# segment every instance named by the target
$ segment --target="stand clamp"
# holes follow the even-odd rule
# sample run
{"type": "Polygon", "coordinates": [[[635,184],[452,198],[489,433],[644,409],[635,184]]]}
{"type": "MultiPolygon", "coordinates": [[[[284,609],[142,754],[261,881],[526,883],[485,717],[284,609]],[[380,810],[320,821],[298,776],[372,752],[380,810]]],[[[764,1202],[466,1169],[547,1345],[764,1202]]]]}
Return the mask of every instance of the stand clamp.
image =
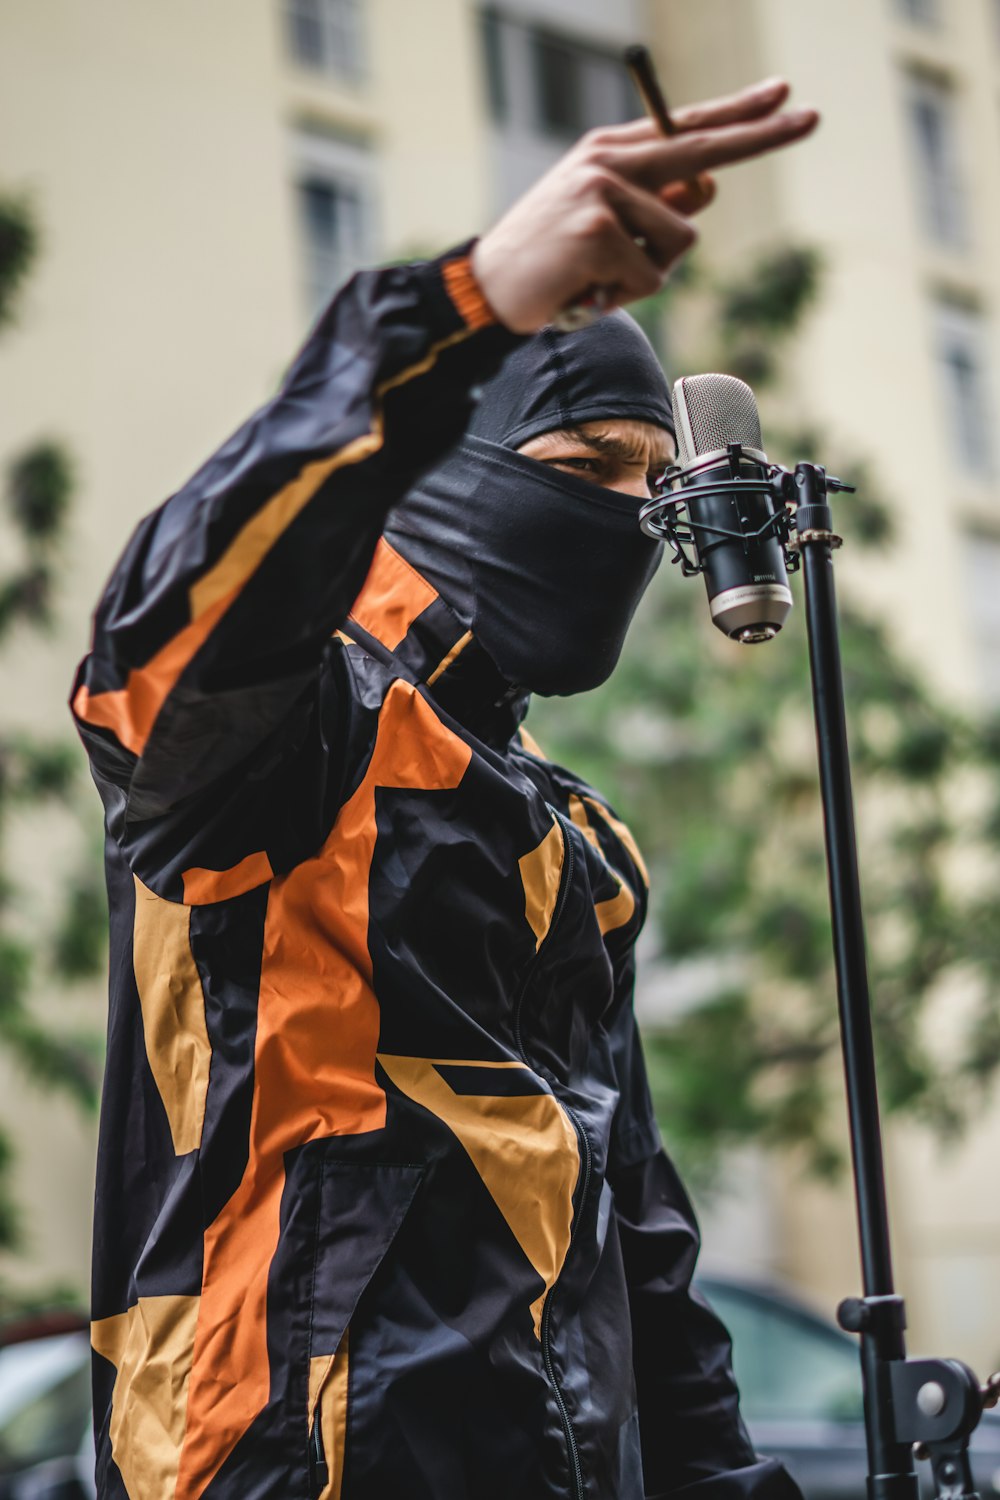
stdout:
{"type": "Polygon", "coordinates": [[[1000,1398],[1000,1376],[995,1376],[981,1389],[973,1371],[961,1361],[946,1359],[913,1359],[885,1357],[885,1341],[899,1346],[905,1324],[904,1302],[900,1297],[845,1298],[836,1312],[840,1327],[874,1343],[874,1358],[882,1378],[875,1382],[883,1403],[880,1414],[895,1442],[912,1445],[914,1459],[930,1459],[938,1500],[977,1500],[968,1457],[968,1440],[979,1421],[984,1406],[1000,1398]]]}
{"type": "Polygon", "coordinates": [[[798,532],[796,536],[790,538],[787,544],[789,548],[796,549],[811,542],[819,542],[828,544],[833,549],[839,549],[843,544],[843,538],[831,531],[814,528],[798,532]]]}

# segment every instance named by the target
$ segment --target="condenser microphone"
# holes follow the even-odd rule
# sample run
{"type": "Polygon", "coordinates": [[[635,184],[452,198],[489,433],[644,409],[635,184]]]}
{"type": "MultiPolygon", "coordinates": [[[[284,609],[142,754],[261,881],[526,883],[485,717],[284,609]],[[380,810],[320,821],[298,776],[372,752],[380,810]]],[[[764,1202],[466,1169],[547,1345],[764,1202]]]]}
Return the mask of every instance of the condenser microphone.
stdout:
{"type": "Polygon", "coordinates": [[[682,497],[699,568],[704,573],[713,623],[729,637],[747,645],[772,639],[780,630],[792,606],[779,527],[774,524],[781,511],[771,491],[755,396],[747,383],[722,373],[679,378],[672,391],[678,448],[677,464],[670,476],[674,500],[682,497]]]}

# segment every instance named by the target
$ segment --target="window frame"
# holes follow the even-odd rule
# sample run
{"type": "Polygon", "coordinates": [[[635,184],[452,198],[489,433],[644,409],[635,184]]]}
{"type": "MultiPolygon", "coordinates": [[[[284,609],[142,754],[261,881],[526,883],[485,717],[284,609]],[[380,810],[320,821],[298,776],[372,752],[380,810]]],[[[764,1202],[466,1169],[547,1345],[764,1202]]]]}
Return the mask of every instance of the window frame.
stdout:
{"type": "Polygon", "coordinates": [[[361,79],[367,71],[363,0],[283,0],[282,8],[286,48],[289,56],[295,65],[314,73],[328,74],[346,81],[355,82],[361,79]],[[319,44],[315,56],[304,52],[297,44],[296,17],[305,17],[316,24],[319,44]]]}
{"type": "Polygon", "coordinates": [[[925,234],[932,244],[947,250],[967,250],[970,243],[970,215],[962,163],[961,140],[960,93],[949,76],[910,65],[903,74],[903,104],[919,216],[925,234]],[[926,148],[929,137],[919,126],[919,110],[928,108],[935,110],[939,124],[939,143],[936,160],[933,151],[926,148]]]}
{"type": "Polygon", "coordinates": [[[939,295],[932,302],[933,351],[951,454],[966,477],[982,482],[991,482],[997,477],[997,455],[991,418],[993,403],[993,378],[989,349],[988,321],[977,307],[939,295]],[[949,350],[960,348],[966,354],[970,380],[963,394],[957,360],[949,358],[949,350]]]}
{"type": "Polygon", "coordinates": [[[294,130],[292,141],[292,187],[300,250],[304,296],[309,313],[316,315],[334,293],[358,269],[374,261],[378,254],[377,181],[377,158],[366,142],[304,127],[294,130]],[[330,274],[321,272],[324,251],[309,239],[307,216],[304,211],[303,189],[309,181],[327,184],[353,197],[357,206],[358,228],[353,245],[346,244],[329,254],[330,274]]]}

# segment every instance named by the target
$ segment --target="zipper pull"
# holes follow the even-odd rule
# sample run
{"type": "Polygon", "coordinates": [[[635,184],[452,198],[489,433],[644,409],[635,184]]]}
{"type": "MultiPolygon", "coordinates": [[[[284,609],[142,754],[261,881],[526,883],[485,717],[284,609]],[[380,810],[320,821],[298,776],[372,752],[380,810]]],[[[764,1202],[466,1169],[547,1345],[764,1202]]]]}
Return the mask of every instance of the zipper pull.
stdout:
{"type": "Polygon", "coordinates": [[[319,1406],[317,1406],[310,1435],[309,1448],[310,1490],[311,1500],[318,1500],[329,1483],[329,1472],[326,1460],[322,1434],[319,1406]]]}

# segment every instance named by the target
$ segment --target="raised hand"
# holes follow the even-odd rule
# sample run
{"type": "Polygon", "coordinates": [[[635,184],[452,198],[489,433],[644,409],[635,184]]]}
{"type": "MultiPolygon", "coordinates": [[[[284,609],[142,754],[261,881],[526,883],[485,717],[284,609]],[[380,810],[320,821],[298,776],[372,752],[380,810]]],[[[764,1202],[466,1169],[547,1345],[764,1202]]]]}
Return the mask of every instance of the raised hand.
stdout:
{"type": "Polygon", "coordinates": [[[610,306],[651,295],[659,289],[668,270],[693,243],[697,235],[689,217],[710,202],[715,190],[711,171],[796,142],[812,132],[819,118],[814,109],[781,110],[790,90],[782,80],[770,80],[726,98],[676,110],[672,115],[680,133],[667,138],[647,119],[590,131],[483,236],[473,251],[473,268],[484,294],[502,322],[517,332],[533,332],[596,286],[605,290],[610,306]]]}

